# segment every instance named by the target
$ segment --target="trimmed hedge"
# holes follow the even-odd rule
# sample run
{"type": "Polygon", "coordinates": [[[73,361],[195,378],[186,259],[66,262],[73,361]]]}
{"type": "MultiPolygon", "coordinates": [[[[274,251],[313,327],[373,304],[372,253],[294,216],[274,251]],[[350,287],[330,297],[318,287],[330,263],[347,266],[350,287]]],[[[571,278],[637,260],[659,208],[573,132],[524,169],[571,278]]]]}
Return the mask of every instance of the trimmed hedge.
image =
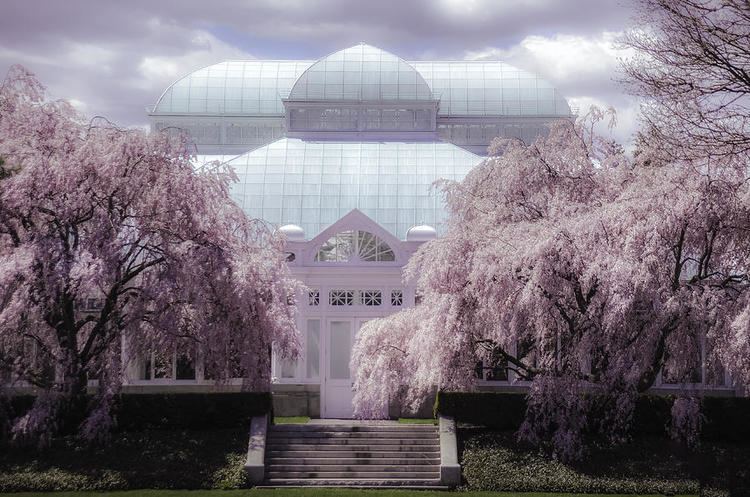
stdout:
{"type": "Polygon", "coordinates": [[[522,393],[468,392],[441,392],[437,393],[434,409],[435,418],[439,414],[452,417],[461,422],[484,426],[497,430],[517,430],[524,419],[526,411],[526,395],[522,393]]]}
{"type": "MultiPolygon", "coordinates": [[[[223,393],[168,393],[146,394],[120,394],[116,400],[113,413],[118,431],[141,431],[147,429],[174,429],[187,430],[220,429],[242,427],[249,427],[250,418],[272,412],[271,393],[241,392],[223,393]]],[[[0,426],[7,425],[9,420],[25,414],[33,403],[35,397],[28,395],[9,398],[0,409],[0,426]]]]}
{"type": "MultiPolygon", "coordinates": [[[[524,418],[526,410],[526,395],[521,393],[477,392],[438,392],[433,413],[450,416],[461,422],[484,426],[496,430],[517,430],[524,418]]],[[[701,401],[701,411],[704,417],[702,432],[702,439],[709,441],[750,441],[750,397],[703,397],[701,401]]],[[[671,421],[671,408],[674,398],[670,396],[647,395],[640,397],[636,405],[632,430],[634,435],[643,436],[664,436],[671,421]]]]}
{"type": "Polygon", "coordinates": [[[127,394],[119,396],[115,409],[115,413],[118,429],[122,431],[137,431],[154,428],[165,429],[187,429],[191,430],[232,428],[237,427],[249,427],[251,418],[271,412],[271,393],[238,392],[236,393],[173,393],[151,394],[127,394]]]}

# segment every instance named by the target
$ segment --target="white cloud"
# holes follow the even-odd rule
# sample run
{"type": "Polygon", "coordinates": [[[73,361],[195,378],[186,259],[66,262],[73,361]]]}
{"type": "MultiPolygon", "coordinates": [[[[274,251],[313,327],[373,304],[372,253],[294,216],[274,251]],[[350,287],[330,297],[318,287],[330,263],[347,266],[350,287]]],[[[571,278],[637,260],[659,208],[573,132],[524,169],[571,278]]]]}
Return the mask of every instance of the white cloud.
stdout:
{"type": "Polygon", "coordinates": [[[168,85],[191,72],[206,66],[229,59],[247,59],[254,58],[249,54],[230,45],[218,39],[206,31],[196,31],[192,38],[189,51],[179,55],[170,55],[154,54],[145,56],[140,59],[137,70],[138,77],[133,80],[133,86],[142,89],[156,91],[160,94],[168,85]]]}
{"type": "Polygon", "coordinates": [[[229,59],[252,58],[249,54],[221,40],[206,30],[153,20],[141,23],[142,34],[127,40],[119,38],[95,41],[63,38],[52,44],[47,43],[9,48],[0,46],[0,70],[15,63],[20,63],[32,70],[47,87],[51,98],[69,99],[76,109],[89,116],[102,115],[122,126],[144,126],[147,121],[145,107],[154,102],[169,85],[179,78],[199,68],[229,59]]]}
{"type": "Polygon", "coordinates": [[[618,124],[613,133],[614,138],[629,147],[632,136],[637,129],[638,103],[636,99],[626,96],[616,79],[619,69],[619,58],[629,55],[617,47],[617,40],[621,33],[605,31],[595,36],[588,36],[561,34],[550,37],[535,35],[526,37],[518,43],[508,48],[488,47],[482,50],[466,52],[464,58],[468,60],[498,59],[520,68],[539,75],[553,84],[566,96],[571,106],[583,116],[593,104],[602,108],[614,107],[617,113],[618,124]]]}
{"type": "Polygon", "coordinates": [[[83,101],[79,99],[75,98],[67,98],[68,102],[78,111],[84,114],[88,113],[88,105],[83,101]]]}
{"type": "Polygon", "coordinates": [[[69,67],[92,67],[99,71],[111,72],[113,63],[116,59],[118,55],[114,49],[95,44],[72,42],[68,42],[66,46],[63,58],[58,61],[58,65],[65,64],[69,67]]]}
{"type": "Polygon", "coordinates": [[[473,60],[497,58],[545,77],[552,81],[563,83],[609,80],[618,72],[618,57],[625,54],[616,47],[616,40],[622,34],[617,32],[604,32],[595,37],[562,34],[552,37],[536,36],[528,36],[519,43],[507,49],[489,47],[482,50],[466,52],[465,59],[473,60]]]}
{"type": "MultiPolygon", "coordinates": [[[[616,140],[630,150],[633,144],[632,139],[638,128],[639,102],[635,99],[630,99],[624,103],[616,106],[613,106],[616,112],[616,125],[611,131],[601,128],[599,132],[610,134],[616,140]]],[[[604,110],[612,105],[599,98],[592,96],[570,96],[568,100],[572,108],[576,108],[581,116],[585,115],[593,105],[604,110]]]]}

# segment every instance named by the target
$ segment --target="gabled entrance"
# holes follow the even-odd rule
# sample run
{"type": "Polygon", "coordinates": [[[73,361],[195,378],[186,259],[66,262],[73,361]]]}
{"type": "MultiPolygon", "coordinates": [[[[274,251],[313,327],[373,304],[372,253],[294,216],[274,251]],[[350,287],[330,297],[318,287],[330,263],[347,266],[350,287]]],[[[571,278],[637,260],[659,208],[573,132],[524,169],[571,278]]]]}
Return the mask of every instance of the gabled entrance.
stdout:
{"type": "Polygon", "coordinates": [[[287,237],[285,247],[290,271],[308,288],[297,297],[297,324],[302,333],[302,355],[296,363],[275,360],[274,376],[285,396],[283,415],[308,415],[312,417],[348,419],[353,418],[353,405],[352,376],[349,369],[353,344],[363,324],[368,321],[397,312],[414,304],[414,288],[403,281],[402,268],[423,240],[400,240],[362,212],[354,209],[308,241],[302,228],[297,226],[285,226],[279,230],[287,237]]]}

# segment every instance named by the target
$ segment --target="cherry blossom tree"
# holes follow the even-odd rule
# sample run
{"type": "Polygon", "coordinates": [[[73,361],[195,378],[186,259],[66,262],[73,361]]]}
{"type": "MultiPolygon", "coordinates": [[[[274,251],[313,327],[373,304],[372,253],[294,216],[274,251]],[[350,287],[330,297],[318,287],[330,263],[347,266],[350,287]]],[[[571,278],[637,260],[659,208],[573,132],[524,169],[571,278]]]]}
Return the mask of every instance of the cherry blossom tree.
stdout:
{"type": "Polygon", "coordinates": [[[746,158],[750,156],[750,7],[747,0],[638,0],[634,29],[629,30],[622,42],[632,55],[624,61],[626,82],[632,93],[644,98],[643,120],[652,134],[674,146],[671,150],[680,155],[688,153],[701,156],[732,155],[743,154],[746,158]]]}
{"type": "Polygon", "coordinates": [[[72,427],[63,424],[74,412],[88,413],[80,429],[91,437],[107,430],[111,404],[123,381],[123,370],[139,357],[152,354],[183,354],[204,362],[206,374],[220,381],[241,371],[247,389],[268,391],[270,378],[270,348],[273,342],[285,356],[294,357],[299,348],[293,305],[288,298],[297,290],[285,264],[280,241],[262,222],[249,219],[229,198],[229,185],[235,178],[232,170],[220,164],[195,165],[185,138],[120,129],[100,119],[87,123],[66,101],[46,101],[43,87],[22,67],[14,67],[0,88],[0,260],[0,363],[6,379],[24,381],[41,389],[31,413],[16,422],[15,433],[39,439],[39,434],[79,428],[80,417],[72,427]],[[94,401],[83,407],[88,380],[98,380],[94,401]],[[86,299],[96,299],[101,304],[86,310],[86,299]]]}
{"type": "MultiPolygon", "coordinates": [[[[750,194],[746,165],[726,157],[718,165],[675,160],[664,148],[644,146],[633,160],[592,131],[591,125],[608,117],[597,109],[576,124],[560,123],[529,147],[517,141],[496,141],[492,146],[495,153],[459,182],[441,182],[450,215],[446,234],[422,246],[408,264],[405,277],[416,281],[423,302],[415,308],[364,325],[354,346],[352,365],[355,375],[355,414],[360,417],[382,417],[390,400],[415,408],[434,390],[463,390],[475,388],[477,364],[510,373],[511,380],[529,384],[527,415],[518,435],[527,440],[550,446],[561,459],[578,458],[588,434],[604,435],[614,443],[626,436],[638,395],[653,386],[658,378],[679,384],[701,380],[720,383],[726,367],[739,386],[750,383],[750,305],[748,286],[750,259],[750,194]],[[701,366],[702,349],[708,362],[703,379],[701,366]]],[[[694,401],[687,396],[675,405],[675,434],[696,426],[694,401]]]]}

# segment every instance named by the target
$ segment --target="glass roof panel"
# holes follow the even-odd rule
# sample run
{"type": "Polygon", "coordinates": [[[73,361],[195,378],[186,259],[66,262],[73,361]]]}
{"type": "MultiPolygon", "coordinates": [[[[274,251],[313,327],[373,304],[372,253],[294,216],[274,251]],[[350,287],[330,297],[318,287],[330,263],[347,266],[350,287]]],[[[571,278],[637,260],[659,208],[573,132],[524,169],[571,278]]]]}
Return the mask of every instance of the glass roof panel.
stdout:
{"type": "Polygon", "coordinates": [[[198,156],[199,163],[215,160],[226,161],[234,168],[240,180],[232,185],[232,196],[250,217],[262,219],[277,227],[287,224],[300,225],[310,239],[355,208],[360,210],[398,238],[403,240],[408,229],[414,225],[425,224],[433,226],[441,233],[443,229],[444,209],[440,196],[431,187],[433,182],[441,178],[459,180],[484,159],[454,145],[442,142],[353,142],[305,141],[298,139],[284,138],[240,156],[198,156]]]}
{"type": "Polygon", "coordinates": [[[312,61],[253,61],[227,61],[195,71],[176,82],[161,96],[154,109],[153,113],[206,113],[213,114],[284,115],[284,107],[281,99],[287,95],[297,79],[312,63],[312,61]],[[234,88],[241,88],[238,99],[234,88]]]}
{"type": "Polygon", "coordinates": [[[319,61],[228,61],[195,71],[175,83],[165,91],[152,111],[157,114],[178,113],[264,115],[284,116],[284,107],[281,99],[289,97],[294,87],[295,98],[356,100],[401,99],[415,100],[440,98],[438,116],[471,116],[500,117],[506,115],[567,117],[571,115],[570,107],[561,93],[545,80],[502,62],[480,61],[432,62],[428,61],[406,62],[391,54],[367,45],[358,45],[331,55],[319,61]]]}
{"type": "Polygon", "coordinates": [[[466,115],[491,117],[500,115],[543,116],[571,116],[571,110],[565,98],[547,82],[530,73],[518,69],[502,62],[488,61],[445,62],[425,62],[419,61],[411,63],[422,75],[440,99],[439,116],[462,116],[466,115]]]}
{"type": "Polygon", "coordinates": [[[421,76],[413,67],[396,56],[377,48],[364,44],[360,44],[332,54],[317,61],[304,73],[299,78],[292,89],[288,98],[295,101],[318,100],[371,101],[388,100],[434,100],[430,88],[421,76]]]}

